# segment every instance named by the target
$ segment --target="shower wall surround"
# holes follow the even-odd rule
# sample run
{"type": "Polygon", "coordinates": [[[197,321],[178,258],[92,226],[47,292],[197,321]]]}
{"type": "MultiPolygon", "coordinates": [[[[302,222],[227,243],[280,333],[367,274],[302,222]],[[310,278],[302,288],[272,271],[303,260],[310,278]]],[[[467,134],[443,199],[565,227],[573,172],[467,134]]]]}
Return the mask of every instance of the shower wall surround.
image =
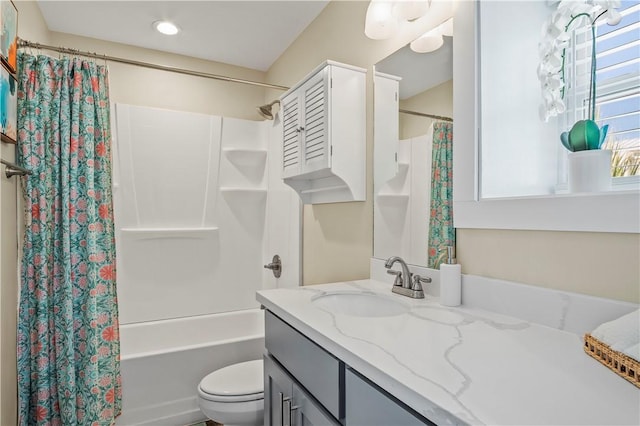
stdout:
{"type": "Polygon", "coordinates": [[[271,123],[236,119],[121,104],[115,104],[115,140],[114,195],[118,260],[117,264],[120,317],[123,324],[231,311],[256,307],[255,291],[263,288],[263,248],[265,244],[265,226],[267,187],[267,148],[271,123]]]}
{"type": "Polygon", "coordinates": [[[428,258],[428,247],[431,171],[433,132],[431,125],[427,134],[408,139],[399,140],[397,144],[397,160],[396,173],[393,177],[382,184],[375,195],[374,210],[374,257],[385,259],[393,256],[401,256],[406,262],[416,265],[426,265],[428,258]]]}

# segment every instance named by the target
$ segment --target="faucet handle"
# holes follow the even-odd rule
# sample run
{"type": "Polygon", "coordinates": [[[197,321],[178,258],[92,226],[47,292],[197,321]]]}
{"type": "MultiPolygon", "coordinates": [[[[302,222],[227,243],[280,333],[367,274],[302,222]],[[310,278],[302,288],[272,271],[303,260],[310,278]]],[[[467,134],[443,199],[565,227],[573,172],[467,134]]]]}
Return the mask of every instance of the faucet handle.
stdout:
{"type": "Polygon", "coordinates": [[[429,277],[421,277],[421,276],[417,274],[413,274],[412,281],[412,290],[422,290],[422,283],[431,283],[433,280],[429,277]]]}
{"type": "Polygon", "coordinates": [[[388,273],[386,274],[395,275],[394,286],[402,286],[403,282],[402,276],[402,272],[389,269],[386,272],[388,273]]]}

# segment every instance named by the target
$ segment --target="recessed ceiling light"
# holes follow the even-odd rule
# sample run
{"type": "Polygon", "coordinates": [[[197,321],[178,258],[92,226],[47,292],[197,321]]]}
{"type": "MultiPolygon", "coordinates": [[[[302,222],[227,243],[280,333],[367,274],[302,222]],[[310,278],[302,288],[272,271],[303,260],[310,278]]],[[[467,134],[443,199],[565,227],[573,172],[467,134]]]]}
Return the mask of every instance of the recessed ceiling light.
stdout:
{"type": "Polygon", "coordinates": [[[153,23],[153,27],[159,32],[166,35],[174,35],[178,33],[179,32],[179,28],[174,24],[168,21],[157,21],[153,23]]]}

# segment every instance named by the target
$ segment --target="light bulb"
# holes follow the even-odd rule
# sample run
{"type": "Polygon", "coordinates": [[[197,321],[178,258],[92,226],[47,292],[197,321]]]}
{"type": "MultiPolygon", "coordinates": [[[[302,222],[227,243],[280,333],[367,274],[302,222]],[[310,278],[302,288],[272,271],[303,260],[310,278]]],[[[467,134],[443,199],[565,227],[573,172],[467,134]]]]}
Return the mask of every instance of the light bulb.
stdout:
{"type": "Polygon", "coordinates": [[[174,35],[178,33],[179,31],[178,27],[174,24],[168,21],[157,21],[153,23],[154,28],[159,32],[166,35],[174,35]]]}
{"type": "Polygon", "coordinates": [[[365,35],[370,38],[376,40],[391,38],[395,33],[397,29],[397,19],[392,15],[393,3],[385,1],[380,1],[372,0],[368,7],[365,20],[365,35]]]}
{"type": "Polygon", "coordinates": [[[393,13],[397,18],[408,21],[412,21],[422,17],[426,14],[430,6],[430,1],[426,0],[421,0],[417,1],[411,0],[401,0],[396,2],[393,9],[393,13]]]}
{"type": "Polygon", "coordinates": [[[438,30],[434,29],[424,34],[417,39],[410,43],[410,47],[414,52],[419,53],[427,53],[432,52],[438,49],[442,46],[444,41],[442,36],[438,30]]]}

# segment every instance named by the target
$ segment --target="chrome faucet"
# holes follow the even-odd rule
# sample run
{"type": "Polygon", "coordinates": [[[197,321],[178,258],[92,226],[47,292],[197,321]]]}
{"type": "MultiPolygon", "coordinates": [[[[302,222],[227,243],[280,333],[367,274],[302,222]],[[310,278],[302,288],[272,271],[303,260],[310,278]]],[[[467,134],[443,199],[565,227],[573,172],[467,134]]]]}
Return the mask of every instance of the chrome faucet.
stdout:
{"type": "Polygon", "coordinates": [[[401,258],[397,256],[393,256],[388,259],[385,263],[385,268],[387,268],[387,273],[396,275],[396,280],[394,285],[399,285],[405,288],[410,288],[411,279],[413,275],[410,271],[405,261],[401,258]],[[396,271],[392,271],[390,270],[396,262],[400,263],[402,269],[402,273],[396,273],[396,271]]]}
{"type": "Polygon", "coordinates": [[[423,278],[419,275],[410,272],[409,267],[403,259],[397,256],[393,256],[386,260],[385,267],[388,273],[396,277],[392,288],[392,292],[413,298],[424,298],[424,292],[422,288],[422,283],[430,283],[432,280],[428,277],[423,278]],[[397,262],[400,263],[402,271],[391,270],[392,266],[397,262]]]}

